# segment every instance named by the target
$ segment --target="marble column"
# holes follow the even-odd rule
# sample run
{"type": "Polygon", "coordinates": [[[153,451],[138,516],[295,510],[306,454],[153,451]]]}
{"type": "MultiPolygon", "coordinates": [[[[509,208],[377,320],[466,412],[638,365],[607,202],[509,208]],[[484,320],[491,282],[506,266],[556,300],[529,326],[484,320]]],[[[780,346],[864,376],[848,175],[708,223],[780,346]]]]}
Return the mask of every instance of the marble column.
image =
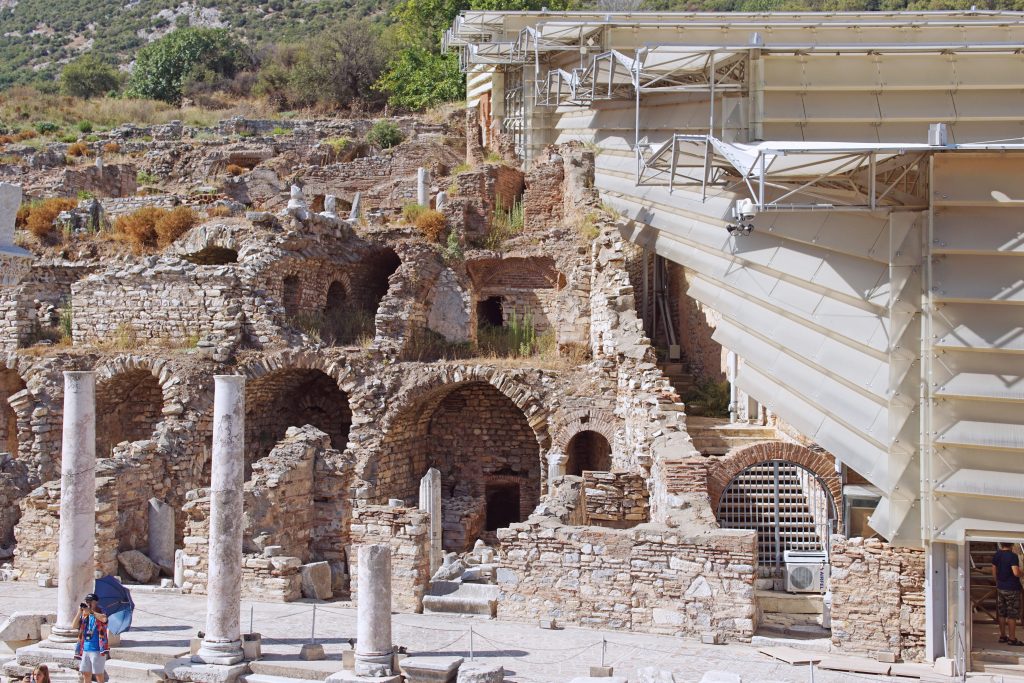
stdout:
{"type": "Polygon", "coordinates": [[[417,172],[417,202],[420,206],[429,207],[429,196],[428,192],[429,174],[426,168],[420,167],[417,172]]]}
{"type": "Polygon", "coordinates": [[[393,645],[391,623],[391,548],[386,544],[359,545],[358,552],[357,625],[357,638],[355,656],[355,675],[360,676],[388,676],[392,674],[393,645]]]}
{"type": "Polygon", "coordinates": [[[447,192],[442,190],[438,192],[435,198],[435,209],[438,211],[442,211],[448,203],[448,196],[447,192]]]}
{"type": "Polygon", "coordinates": [[[211,489],[210,498],[208,592],[205,636],[197,654],[192,657],[192,662],[226,665],[238,663],[243,659],[240,626],[242,567],[244,421],[245,401],[245,377],[238,375],[217,375],[215,381],[211,489]]]}
{"type": "Polygon", "coordinates": [[[568,457],[564,452],[553,449],[547,453],[546,457],[548,464],[548,479],[549,493],[553,491],[553,484],[554,480],[566,474],[566,468],[568,457]]]}
{"type": "Polygon", "coordinates": [[[90,371],[64,372],[64,397],[61,463],[61,488],[58,556],[58,594],[57,621],[51,632],[48,644],[60,647],[74,647],[79,632],[71,626],[84,596],[94,590],[95,560],[94,556],[96,495],[95,478],[96,457],[95,448],[95,374],[90,371]]]}
{"type": "Polygon", "coordinates": [[[350,220],[358,220],[361,216],[361,193],[357,192],[354,197],[352,202],[350,214],[350,220]]]}
{"type": "Polygon", "coordinates": [[[151,498],[148,502],[148,557],[166,573],[173,573],[175,550],[175,514],[172,506],[156,498],[151,498]]]}
{"type": "Polygon", "coordinates": [[[431,467],[421,480],[419,491],[419,509],[426,511],[429,516],[429,572],[431,576],[441,565],[443,557],[442,542],[442,514],[441,491],[441,476],[439,470],[431,467]]]}

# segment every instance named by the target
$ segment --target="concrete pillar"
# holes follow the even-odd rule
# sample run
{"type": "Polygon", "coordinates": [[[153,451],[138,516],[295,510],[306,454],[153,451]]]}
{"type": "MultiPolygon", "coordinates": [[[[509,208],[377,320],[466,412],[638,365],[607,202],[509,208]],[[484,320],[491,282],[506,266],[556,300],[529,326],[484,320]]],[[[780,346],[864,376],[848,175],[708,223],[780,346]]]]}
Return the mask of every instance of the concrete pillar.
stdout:
{"type": "Polygon", "coordinates": [[[548,464],[548,478],[549,492],[553,491],[553,484],[554,480],[566,474],[566,467],[568,459],[567,454],[555,449],[553,449],[547,453],[546,457],[548,464]]]}
{"type": "Polygon", "coordinates": [[[393,645],[391,623],[391,560],[390,547],[384,544],[360,545],[358,551],[357,628],[357,639],[355,657],[355,675],[360,676],[388,676],[392,674],[393,645]]]}
{"type": "Polygon", "coordinates": [[[426,168],[419,167],[417,173],[417,202],[420,206],[429,207],[429,196],[428,192],[429,174],[426,168]]]}
{"type": "Polygon", "coordinates": [[[361,216],[361,193],[357,192],[354,197],[352,202],[350,216],[350,220],[358,220],[361,216]]]}
{"type": "Polygon", "coordinates": [[[431,577],[441,564],[443,559],[442,538],[441,474],[436,468],[430,468],[426,474],[421,480],[419,491],[419,509],[426,511],[429,516],[429,573],[431,577]]]}
{"type": "Polygon", "coordinates": [[[175,516],[173,507],[158,499],[152,497],[148,502],[148,553],[149,559],[159,566],[166,573],[173,573],[175,554],[175,516]]]}
{"type": "Polygon", "coordinates": [[[93,591],[95,576],[95,561],[94,557],[96,496],[95,477],[96,456],[95,448],[95,375],[92,371],[73,371],[64,373],[64,397],[61,463],[61,486],[58,559],[58,593],[57,620],[48,642],[59,647],[74,647],[79,633],[72,624],[84,596],[93,591]]]}
{"type": "Polygon", "coordinates": [[[209,537],[209,554],[207,612],[205,636],[197,654],[192,657],[192,662],[227,665],[238,663],[243,659],[240,628],[240,608],[242,573],[244,415],[245,411],[245,377],[237,375],[216,375],[215,382],[209,537]]]}

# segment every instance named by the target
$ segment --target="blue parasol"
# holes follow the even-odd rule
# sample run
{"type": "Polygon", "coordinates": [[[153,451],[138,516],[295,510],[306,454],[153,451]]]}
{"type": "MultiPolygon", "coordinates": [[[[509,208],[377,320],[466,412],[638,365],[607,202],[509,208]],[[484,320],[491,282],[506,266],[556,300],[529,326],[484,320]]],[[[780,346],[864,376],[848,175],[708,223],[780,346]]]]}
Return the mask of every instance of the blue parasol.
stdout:
{"type": "Polygon", "coordinates": [[[107,631],[112,634],[119,634],[129,630],[131,626],[133,610],[135,606],[129,591],[114,576],[105,576],[96,580],[94,591],[97,595],[99,606],[108,617],[107,631]]]}

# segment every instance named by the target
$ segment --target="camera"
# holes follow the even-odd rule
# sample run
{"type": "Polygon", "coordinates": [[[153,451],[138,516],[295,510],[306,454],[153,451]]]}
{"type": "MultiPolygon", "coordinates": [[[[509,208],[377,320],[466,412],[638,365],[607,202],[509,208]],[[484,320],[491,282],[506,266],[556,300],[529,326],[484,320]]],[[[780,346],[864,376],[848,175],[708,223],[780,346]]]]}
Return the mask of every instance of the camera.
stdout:
{"type": "Polygon", "coordinates": [[[87,608],[87,604],[85,602],[81,602],[83,603],[80,603],[80,608],[85,609],[87,608]]]}

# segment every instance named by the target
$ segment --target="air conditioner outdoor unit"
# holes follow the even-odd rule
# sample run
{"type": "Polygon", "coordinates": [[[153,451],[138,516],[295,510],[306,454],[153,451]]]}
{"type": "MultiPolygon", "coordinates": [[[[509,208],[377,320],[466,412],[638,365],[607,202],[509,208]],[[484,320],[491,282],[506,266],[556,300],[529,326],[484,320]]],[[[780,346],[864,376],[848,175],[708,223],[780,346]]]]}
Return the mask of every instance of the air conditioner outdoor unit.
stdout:
{"type": "Polygon", "coordinates": [[[830,572],[827,551],[790,551],[786,550],[784,554],[786,581],[786,592],[794,592],[825,593],[830,572]]]}

